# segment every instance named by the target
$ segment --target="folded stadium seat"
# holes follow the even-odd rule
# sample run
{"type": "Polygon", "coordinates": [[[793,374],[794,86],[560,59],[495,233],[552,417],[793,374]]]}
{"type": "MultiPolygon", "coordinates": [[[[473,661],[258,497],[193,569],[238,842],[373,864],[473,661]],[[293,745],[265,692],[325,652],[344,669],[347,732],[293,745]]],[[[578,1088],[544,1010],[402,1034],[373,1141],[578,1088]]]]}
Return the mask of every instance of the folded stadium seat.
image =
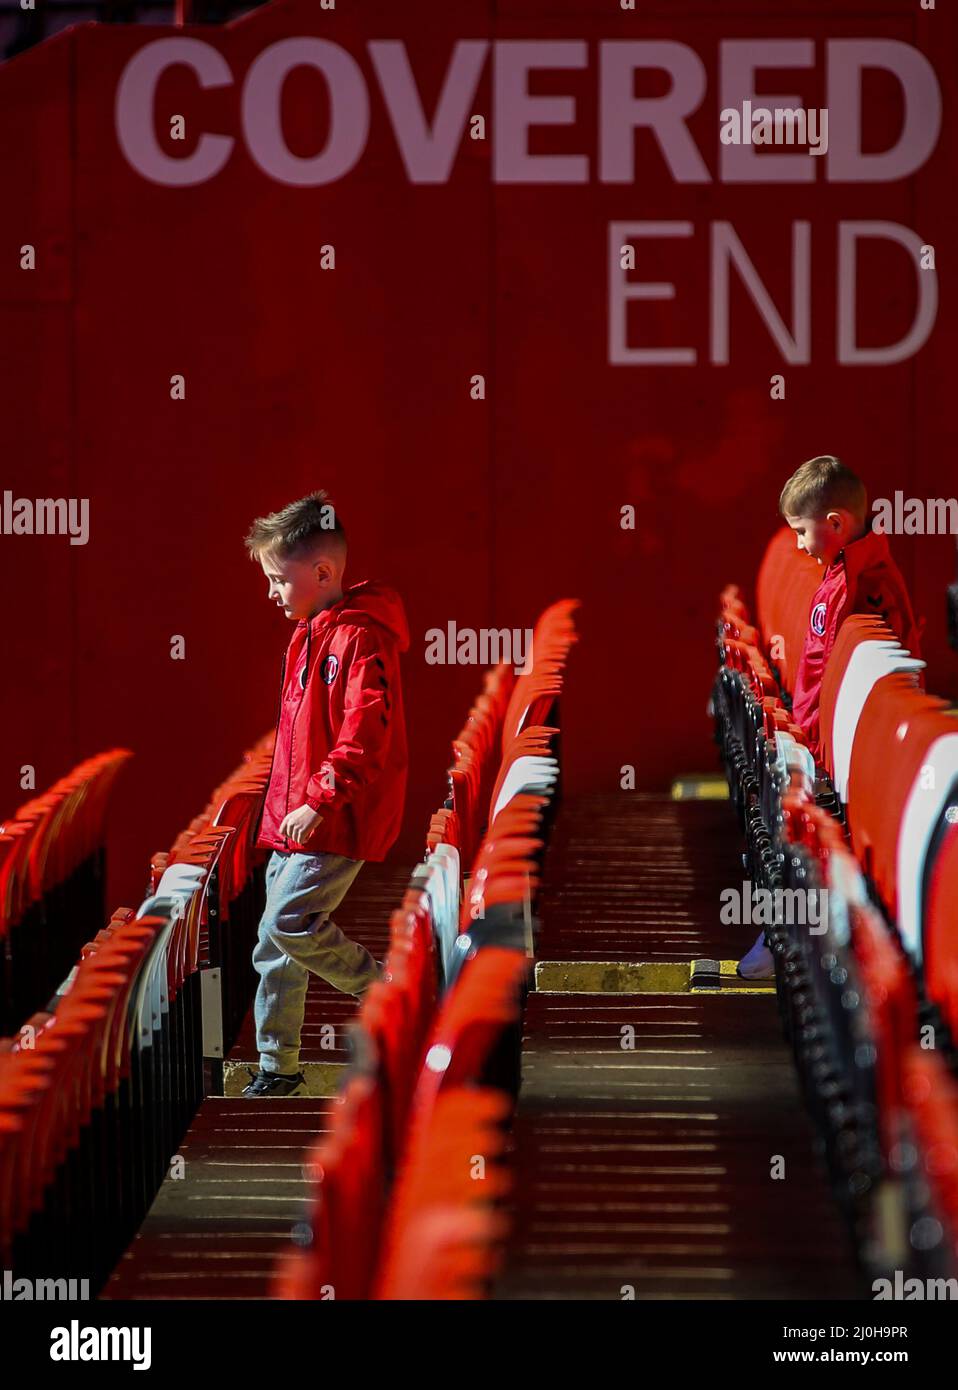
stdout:
{"type": "Polygon", "coordinates": [[[448,844],[438,843],[424,863],[415,869],[409,887],[421,890],[427,898],[442,976],[446,978],[459,927],[461,887],[461,869],[458,849],[448,844]]]}
{"type": "Polygon", "coordinates": [[[882,1150],[879,1123],[880,1090],[877,1070],[883,1014],[874,1019],[863,980],[865,970],[854,951],[849,926],[856,913],[870,911],[866,885],[856,861],[844,845],[839,826],[820,808],[792,797],[782,802],[785,821],[783,880],[786,891],[803,895],[796,901],[809,905],[809,891],[827,889],[827,899],[818,896],[819,909],[827,904],[827,916],[810,929],[801,913],[790,915],[783,911],[781,923],[768,930],[773,949],[780,961],[779,979],[785,984],[780,1000],[807,1106],[823,1136],[827,1163],[838,1200],[857,1229],[866,1220],[870,1196],[882,1175],[882,1150]]]}
{"type": "MultiPolygon", "coordinates": [[[[444,1000],[433,1029],[415,1091],[390,1224],[383,1277],[376,1296],[393,1298],[426,1296],[412,1291],[411,1252],[420,1233],[424,1207],[435,1213],[445,1206],[463,1212],[498,1195],[499,1188],[475,1181],[475,1170],[457,1162],[453,1154],[498,1158],[503,1140],[495,1134],[465,1136],[442,1102],[460,1088],[491,1084],[508,1093],[516,1093],[521,999],[528,980],[529,960],[520,952],[491,945],[475,953],[444,1000]]],[[[494,1267],[494,1245],[498,1227],[492,1221],[479,1232],[485,1254],[471,1275],[465,1268],[449,1287],[459,1289],[457,1296],[479,1296],[494,1267]]],[[[450,1278],[457,1263],[458,1238],[428,1248],[450,1278]],[[451,1256],[453,1269],[441,1255],[451,1256]]],[[[433,1263],[423,1264],[418,1288],[436,1288],[433,1263]]],[[[507,1095],[495,1100],[504,1118],[512,1107],[507,1095]]]]}
{"type": "Polygon", "coordinates": [[[395,1170],[405,1130],[414,1075],[412,1055],[413,1042],[409,1028],[409,1015],[399,991],[390,981],[371,985],[365,994],[358,1019],[350,1026],[348,1034],[351,1055],[359,1070],[373,1077],[383,1097],[384,1131],[383,1167],[390,1179],[395,1170]]]}
{"type": "Polygon", "coordinates": [[[108,795],[119,770],[132,755],[128,750],[115,749],[80,764],[46,792],[27,801],[0,830],[0,840],[8,847],[0,859],[0,933],[7,941],[0,999],[0,1028],[10,1028],[54,990],[70,967],[84,936],[103,915],[103,842],[108,795]]]}
{"type": "Polygon", "coordinates": [[[465,862],[471,862],[477,848],[480,835],[479,814],[479,778],[478,769],[468,753],[460,756],[457,764],[448,770],[451,809],[455,812],[460,829],[461,849],[465,862]]]}
{"type": "Polygon", "coordinates": [[[461,860],[469,865],[475,857],[490,801],[490,788],[500,772],[501,755],[517,734],[552,711],[561,688],[561,675],[569,648],[577,638],[571,615],[578,601],[564,600],[545,609],[533,631],[533,664],[531,672],[517,676],[504,662],[486,674],[483,693],[472,707],[460,735],[453,741],[453,765],[449,772],[450,797],[445,806],[457,815],[461,860]]]}
{"type": "Polygon", "coordinates": [[[561,677],[569,649],[578,639],[572,615],[579,605],[577,600],[562,600],[545,609],[533,629],[530,670],[517,675],[503,722],[503,752],[510,740],[528,724],[546,722],[561,691],[561,677]]]}
{"type": "Polygon", "coordinates": [[[913,1121],[916,1145],[912,1153],[917,1154],[921,1179],[921,1216],[932,1218],[923,1222],[922,1231],[924,1238],[921,1248],[924,1266],[931,1266],[929,1273],[953,1278],[958,1276],[958,1083],[939,1052],[911,1044],[903,1060],[905,1100],[913,1121]],[[930,1189],[931,1203],[924,1194],[930,1189]]]}
{"type": "Polygon", "coordinates": [[[30,858],[31,892],[34,898],[39,898],[67,879],[89,855],[102,846],[109,792],[119,771],[133,754],[128,750],[116,749],[87,760],[55,784],[48,793],[23,807],[16,816],[30,817],[35,806],[46,806],[49,812],[43,816],[32,845],[30,858]]]}
{"type": "MultiPolygon", "coordinates": [[[[19,1245],[12,1257],[16,1269],[88,1275],[95,1270],[103,1276],[118,1251],[116,1214],[120,1209],[118,1189],[130,1170],[130,1151],[117,1145],[115,1127],[96,1123],[96,1113],[111,1075],[112,1033],[118,1025],[128,1035],[126,997],[127,973],[119,968],[113,939],[118,929],[109,928],[103,934],[104,941],[88,949],[69,984],[59,997],[55,1014],[46,1018],[30,1048],[17,1047],[0,1060],[0,1113],[16,1106],[25,1120],[9,1158],[20,1165],[19,1196],[12,1210],[19,1245]],[[114,994],[109,985],[119,977],[120,988],[114,994]],[[108,953],[113,969],[102,969],[108,953]]],[[[135,926],[136,934],[152,938],[156,923],[135,926]]],[[[142,1202],[134,1213],[138,1220],[146,1208],[142,1202]]],[[[0,1216],[9,1231],[8,1208],[0,1216]]]]}
{"type": "Polygon", "coordinates": [[[400,995],[406,1024],[406,1055],[410,1077],[414,1074],[421,1058],[427,1034],[433,1020],[439,995],[440,976],[439,953],[435,923],[431,916],[429,898],[410,889],[405,896],[403,906],[392,914],[390,921],[390,941],[385,963],[385,978],[400,995]]]}
{"type": "Polygon", "coordinates": [[[312,1237],[307,1248],[286,1253],[281,1259],[275,1282],[275,1296],[286,1299],[318,1300],[333,1297],[337,1300],[365,1299],[369,1296],[379,1244],[386,1179],[383,1162],[385,1120],[382,1107],[382,1094],[374,1081],[365,1075],[352,1075],[346,1082],[333,1110],[331,1132],[317,1140],[311,1150],[304,1170],[315,1186],[309,1221],[312,1237]]]}
{"type": "Polygon", "coordinates": [[[158,885],[170,862],[170,851],[158,851],[151,856],[148,883],[148,896],[155,895],[158,885]]]}
{"type": "MultiPolygon", "coordinates": [[[[28,822],[9,822],[0,835],[0,973],[2,992],[0,996],[0,1031],[15,1027],[22,1015],[18,1005],[14,970],[19,967],[19,961],[15,964],[11,933],[21,920],[27,905],[25,899],[25,887],[27,880],[26,863],[35,826],[28,822]]],[[[26,988],[31,989],[33,966],[24,962],[22,969],[31,973],[26,988]]],[[[22,955],[24,947],[18,945],[17,956],[22,955]]],[[[21,980],[20,991],[24,988],[21,980]]]]}
{"type": "Polygon", "coordinates": [[[760,650],[761,644],[761,635],[756,627],[746,621],[736,613],[731,613],[723,607],[720,611],[720,620],[722,637],[727,643],[738,642],[753,650],[760,650]]]}
{"type": "Polygon", "coordinates": [[[0,1052],[0,1117],[3,1121],[6,1140],[0,1152],[4,1168],[0,1178],[0,1190],[6,1195],[0,1214],[0,1246],[4,1253],[4,1268],[19,1270],[24,1267],[23,1244],[25,1233],[39,1207],[47,1177],[47,1155],[36,1134],[41,1104],[49,1094],[54,1058],[48,1053],[0,1052]]]}
{"type": "Polygon", "coordinates": [[[93,774],[88,780],[82,797],[77,820],[77,843],[81,859],[103,847],[109,801],[117,776],[134,755],[130,749],[117,748],[109,750],[88,761],[93,774]]]}
{"type": "Polygon", "coordinates": [[[958,1044],[958,931],[956,927],[958,896],[958,801],[954,797],[946,811],[945,828],[938,851],[926,871],[923,922],[923,979],[928,996],[938,1007],[949,1028],[953,1047],[958,1044]]]}
{"type": "MultiPolygon", "coordinates": [[[[958,805],[958,720],[950,713],[929,717],[928,722],[926,751],[905,806],[898,834],[896,867],[897,897],[896,917],[899,933],[916,961],[922,961],[927,885],[947,835],[954,839],[953,827],[958,805]]],[[[953,924],[958,921],[954,898],[951,905],[953,924]]]]}
{"type": "Polygon", "coordinates": [[[489,833],[527,835],[538,832],[543,824],[544,813],[550,804],[550,799],[544,795],[519,792],[503,805],[494,816],[490,818],[489,833]]]}
{"type": "MultiPolygon", "coordinates": [[[[204,910],[200,939],[201,964],[211,971],[218,970],[220,975],[207,974],[203,985],[219,995],[218,1025],[210,1027],[204,1045],[217,1069],[239,1032],[248,1009],[250,994],[255,982],[251,962],[264,896],[263,857],[255,848],[255,838],[269,774],[269,759],[239,767],[215,792],[201,819],[208,820],[211,833],[229,826],[235,831],[227,854],[221,857],[215,872],[215,891],[211,910],[204,910]]],[[[206,831],[193,834],[191,845],[197,844],[206,831]]],[[[189,850],[179,849],[179,857],[189,856],[189,850]]]]}
{"type": "Polygon", "coordinates": [[[560,674],[543,674],[538,671],[517,683],[514,699],[515,705],[511,704],[503,728],[503,752],[507,749],[510,742],[531,726],[541,726],[554,720],[556,703],[562,691],[563,685],[560,674]]]}
{"type": "Polygon", "coordinates": [[[8,1003],[8,1014],[0,1023],[5,1031],[15,1026],[32,1005],[42,1002],[58,981],[48,977],[46,966],[49,954],[48,926],[42,907],[33,891],[34,876],[31,872],[31,861],[34,844],[55,804],[55,798],[35,799],[20,809],[16,820],[5,824],[2,832],[15,841],[5,865],[6,879],[4,891],[8,921],[6,933],[11,994],[8,1003]]]}
{"type": "MultiPolygon", "coordinates": [[[[539,752],[524,754],[522,739],[528,740],[535,731],[527,729],[518,739],[513,741],[508,751],[504,753],[502,765],[495,783],[490,804],[489,820],[493,821],[504,807],[518,794],[528,791],[549,793],[559,781],[559,765],[556,757],[539,752]]],[[[552,746],[548,744],[542,745],[536,739],[536,746],[552,746]]],[[[525,746],[534,746],[527,742],[525,746]]]]}
{"type": "Polygon", "coordinates": [[[454,987],[445,995],[434,1025],[412,1099],[410,1122],[414,1127],[427,1121],[439,1094],[447,1087],[471,1084],[495,1084],[506,1090],[514,1090],[515,1076],[508,1074],[508,1085],[501,1085],[502,1077],[518,1061],[503,1054],[514,1043],[518,1047],[518,1037],[512,1037],[520,1019],[521,999],[528,981],[530,962],[524,953],[490,945],[479,951],[463,970],[454,987]]]}
{"type": "Polygon", "coordinates": [[[122,1222],[124,1173],[120,1170],[125,1158],[119,1141],[115,1097],[110,1088],[107,1060],[117,1009],[126,996],[126,979],[118,972],[79,973],[68,1002],[61,1002],[57,1009],[57,1027],[70,1018],[72,1011],[90,1006],[102,1011],[102,1020],[90,1040],[91,1058],[85,1081],[90,1085],[89,1110],[89,1170],[92,1181],[92,1196],[87,1205],[94,1230],[89,1234],[91,1275],[97,1283],[109,1274],[111,1252],[121,1246],[124,1230],[122,1222]]]}
{"type": "Polygon", "coordinates": [[[511,1098],[490,1088],[451,1088],[438,1097],[430,1119],[412,1138],[405,1167],[397,1183],[383,1237],[383,1251],[372,1297],[381,1300],[466,1300],[486,1297],[501,1259],[501,1253],[508,1227],[504,1215],[496,1209],[511,1188],[503,1158],[506,1147],[504,1128],[511,1111],[511,1098]]]}
{"type": "Polygon", "coordinates": [[[251,781],[247,786],[234,785],[225,795],[212,820],[212,825],[217,828],[228,827],[233,830],[229,853],[220,860],[218,867],[220,903],[226,909],[242,891],[251,872],[258,815],[261,808],[264,788],[259,781],[251,781]]]}
{"type": "Polygon", "coordinates": [[[778,697],[779,687],[764,657],[758,648],[744,641],[727,636],[724,640],[727,663],[731,669],[737,670],[748,677],[756,697],[778,697]]]}
{"type": "Polygon", "coordinates": [[[454,848],[458,854],[461,850],[461,837],[458,817],[454,811],[443,808],[432,816],[427,837],[427,851],[431,852],[441,844],[454,848]]]}
{"type": "Polygon", "coordinates": [[[223,827],[197,835],[183,858],[168,866],[154,895],[145,900],[137,915],[169,915],[170,929],[162,959],[159,955],[150,977],[152,1022],[157,1038],[157,1051],[152,1055],[166,1123],[158,1148],[170,1148],[189,1122],[203,1093],[202,1056],[202,1026],[198,975],[200,925],[208,905],[208,897],[219,862],[225,856],[228,864],[234,830],[223,827]]]}
{"type": "Polygon", "coordinates": [[[172,1148],[170,1136],[174,1126],[170,1116],[170,1092],[166,1083],[169,1050],[168,1011],[164,1008],[170,940],[175,926],[175,915],[170,898],[157,899],[157,914],[142,917],[120,930],[122,944],[132,938],[134,952],[140,947],[134,931],[137,924],[149,926],[150,934],[139,958],[130,998],[127,1025],[122,1043],[125,1079],[129,1086],[127,1097],[136,1185],[132,1195],[136,1209],[145,1209],[163,1178],[172,1148]]]}
{"type": "Polygon", "coordinates": [[[482,917],[488,906],[509,902],[530,904],[539,883],[536,865],[545,841],[532,837],[502,834],[497,831],[488,835],[480,849],[463,903],[459,923],[460,931],[468,930],[471,923],[482,917]]]}
{"type": "Polygon", "coordinates": [[[136,982],[131,1003],[131,1025],[130,1040],[133,1107],[140,1124],[141,1162],[144,1201],[162,1179],[168,1155],[166,1148],[168,1094],[167,1089],[167,1059],[165,1053],[168,1022],[168,955],[175,919],[172,913],[162,918],[152,938],[136,982]]]}
{"type": "Polygon", "coordinates": [[[166,1149],[175,1142],[171,1135],[180,1133],[192,1114],[202,1093],[201,1054],[201,1027],[197,971],[200,922],[217,857],[231,832],[223,830],[209,849],[195,841],[190,857],[198,863],[178,862],[168,868],[159,886],[160,891],[142,904],[137,915],[158,915],[169,920],[169,930],[159,933],[147,968],[140,1002],[141,1042],[144,1076],[158,1098],[165,1128],[159,1134],[158,1150],[166,1149]],[[148,1040],[151,1032],[156,1044],[148,1040]]]}
{"type": "Polygon", "coordinates": [[[115,987],[116,1001],[108,1032],[103,1062],[105,1091],[104,1122],[107,1150],[118,1157],[112,1167],[118,1230],[131,1234],[146,1197],[144,1131],[136,1104],[137,1097],[133,1073],[133,996],[155,934],[155,924],[137,921],[131,910],[121,909],[83,958],[83,967],[73,988],[84,989],[88,981],[94,989],[102,982],[115,987]]]}
{"type": "Polygon", "coordinates": [[[757,576],[756,593],[757,626],[761,632],[765,651],[772,653],[774,638],[780,638],[784,649],[774,661],[783,689],[791,694],[808,623],[811,600],[822,580],[823,572],[818,563],[804,552],[798,550],[794,533],[787,526],[776,533],[767,547],[757,576]]]}
{"type": "Polygon", "coordinates": [[[57,1107],[51,1114],[52,1125],[49,1141],[54,1166],[64,1178],[60,1185],[58,1218],[62,1227],[62,1246],[72,1272],[88,1273],[95,1263],[97,1225],[105,1218],[103,1187],[110,1177],[98,1170],[97,1157],[90,1143],[94,1093],[93,1080],[109,1018],[109,1008],[102,1003],[66,996],[38,1045],[59,1054],[55,1085],[57,1107]]]}
{"type": "Polygon", "coordinates": [[[853,950],[860,969],[865,999],[870,1015],[870,1025],[876,1047],[876,1094],[881,1145],[886,1168],[890,1167],[896,1147],[902,1140],[902,1123],[904,1107],[902,1060],[915,1039],[918,1020],[918,1004],[914,980],[900,949],[892,940],[884,923],[875,909],[860,899],[851,904],[850,925],[853,950]]]}
{"type": "Polygon", "coordinates": [[[858,720],[848,779],[848,820],[853,846],[890,915],[895,918],[904,944],[916,962],[921,960],[921,914],[923,882],[931,867],[929,853],[938,826],[954,796],[953,790],[958,774],[958,723],[943,703],[915,689],[913,673],[885,675],[875,684],[858,720]]]}
{"type": "MultiPolygon", "coordinates": [[[[476,1194],[463,1194],[461,1203],[442,1207],[427,1205],[408,1219],[397,1236],[393,1252],[374,1297],[380,1300],[461,1301],[486,1299],[502,1260],[502,1252],[510,1224],[502,1213],[476,1203],[476,1194]]],[[[463,1143],[487,1143],[483,1138],[469,1140],[467,1131],[463,1143]]]]}
{"type": "MultiPolygon", "coordinates": [[[[12,1110],[4,1109],[0,1097],[0,1265],[4,1270],[12,1268],[13,1254],[14,1224],[13,1220],[17,1200],[16,1177],[16,1158],[24,1125],[23,1118],[12,1110]]],[[[2,1085],[2,1064],[0,1064],[0,1085],[2,1085]]]]}
{"type": "Polygon", "coordinates": [[[899,644],[891,631],[881,620],[861,615],[851,615],[842,626],[823,678],[820,711],[820,737],[822,761],[841,800],[847,801],[851,754],[862,711],[877,683],[886,676],[898,673],[916,673],[913,688],[918,692],[917,672],[924,668],[925,663],[912,657],[899,644]]]}

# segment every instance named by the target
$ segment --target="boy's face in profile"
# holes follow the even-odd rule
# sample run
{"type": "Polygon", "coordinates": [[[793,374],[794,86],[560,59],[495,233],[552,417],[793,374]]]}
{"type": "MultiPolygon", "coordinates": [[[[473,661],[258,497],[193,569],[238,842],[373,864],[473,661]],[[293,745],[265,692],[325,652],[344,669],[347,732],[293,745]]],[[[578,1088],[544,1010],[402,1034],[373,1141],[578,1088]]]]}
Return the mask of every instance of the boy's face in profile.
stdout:
{"type": "Polygon", "coordinates": [[[312,617],[326,602],[328,585],[326,572],[330,567],[327,561],[305,558],[282,559],[272,554],[264,553],[259,556],[260,565],[269,583],[268,598],[275,602],[289,620],[297,621],[312,617]]]}
{"type": "Polygon", "coordinates": [[[804,551],[824,566],[830,565],[844,547],[863,533],[865,524],[844,509],[833,509],[823,517],[785,515],[785,521],[796,535],[798,548],[804,551]]]}

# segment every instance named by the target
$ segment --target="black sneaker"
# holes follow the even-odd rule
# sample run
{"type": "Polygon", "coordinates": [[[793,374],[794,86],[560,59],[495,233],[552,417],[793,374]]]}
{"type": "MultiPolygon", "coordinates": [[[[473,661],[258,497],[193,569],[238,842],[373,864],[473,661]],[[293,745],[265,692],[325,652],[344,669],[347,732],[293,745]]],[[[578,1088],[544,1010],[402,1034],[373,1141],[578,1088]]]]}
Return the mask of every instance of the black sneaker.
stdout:
{"type": "Polygon", "coordinates": [[[270,1073],[261,1071],[255,1073],[252,1068],[247,1068],[251,1083],[241,1092],[244,1096],[257,1098],[268,1097],[283,1097],[293,1094],[301,1085],[305,1085],[305,1075],[301,1072],[293,1074],[270,1073]]]}

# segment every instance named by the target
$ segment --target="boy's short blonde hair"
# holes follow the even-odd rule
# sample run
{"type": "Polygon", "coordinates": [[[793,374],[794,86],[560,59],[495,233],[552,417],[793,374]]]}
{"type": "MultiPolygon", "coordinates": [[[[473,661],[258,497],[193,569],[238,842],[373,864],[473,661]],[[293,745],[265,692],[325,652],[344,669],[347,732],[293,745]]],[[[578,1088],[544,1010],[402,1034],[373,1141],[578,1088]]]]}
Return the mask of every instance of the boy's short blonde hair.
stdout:
{"type": "Polygon", "coordinates": [[[293,502],[276,512],[255,519],[244,542],[254,560],[265,554],[271,554],[282,560],[320,552],[339,559],[346,555],[346,534],[328,494],[325,490],[319,490],[293,502]]]}
{"type": "Polygon", "coordinates": [[[862,480],[836,457],[826,455],[813,458],[803,463],[787,481],[780,495],[779,510],[783,516],[822,518],[831,510],[842,509],[852,513],[856,518],[863,519],[867,509],[867,491],[862,480]]]}

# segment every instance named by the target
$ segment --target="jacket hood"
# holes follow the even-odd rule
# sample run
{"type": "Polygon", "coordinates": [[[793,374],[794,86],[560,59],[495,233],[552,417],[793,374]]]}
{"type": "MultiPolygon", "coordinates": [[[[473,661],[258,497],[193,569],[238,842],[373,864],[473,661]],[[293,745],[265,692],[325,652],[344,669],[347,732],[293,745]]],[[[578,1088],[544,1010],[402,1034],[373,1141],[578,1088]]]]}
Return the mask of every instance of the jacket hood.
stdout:
{"type": "Polygon", "coordinates": [[[400,652],[409,648],[409,629],[403,602],[395,589],[379,580],[365,580],[350,586],[344,590],[342,599],[315,616],[309,623],[310,635],[317,635],[326,624],[367,626],[374,623],[389,632],[395,641],[400,652]]]}

